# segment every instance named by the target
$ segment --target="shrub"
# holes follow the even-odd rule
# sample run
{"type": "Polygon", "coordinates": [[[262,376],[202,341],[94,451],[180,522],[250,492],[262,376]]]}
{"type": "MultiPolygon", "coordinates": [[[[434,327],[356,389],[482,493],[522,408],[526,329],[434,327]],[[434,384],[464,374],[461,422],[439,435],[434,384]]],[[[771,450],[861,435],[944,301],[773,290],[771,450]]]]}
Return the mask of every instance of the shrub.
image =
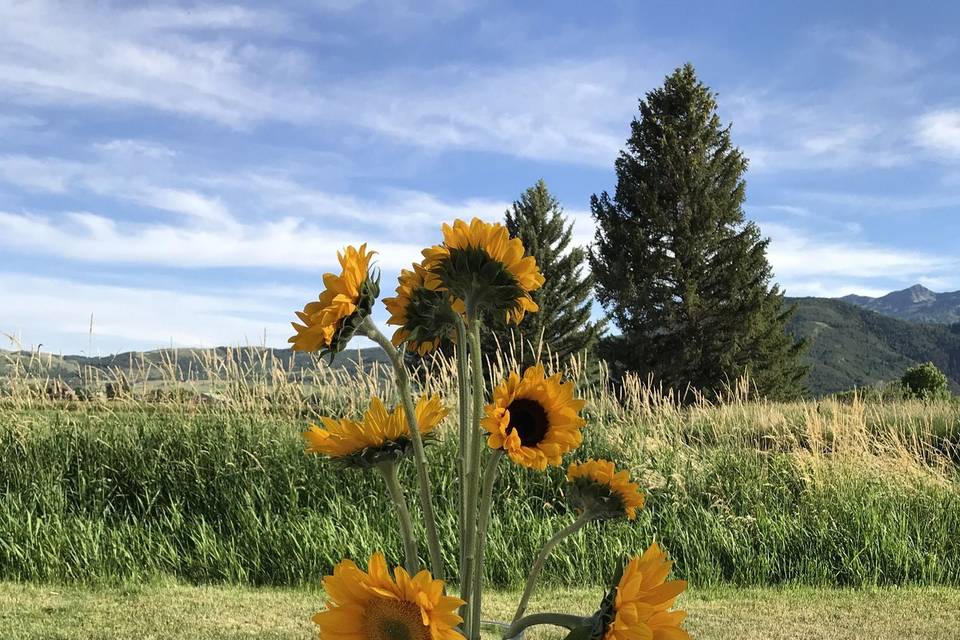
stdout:
{"type": "Polygon", "coordinates": [[[948,378],[931,361],[909,368],[901,378],[901,384],[911,396],[923,399],[947,399],[950,395],[948,378]]]}

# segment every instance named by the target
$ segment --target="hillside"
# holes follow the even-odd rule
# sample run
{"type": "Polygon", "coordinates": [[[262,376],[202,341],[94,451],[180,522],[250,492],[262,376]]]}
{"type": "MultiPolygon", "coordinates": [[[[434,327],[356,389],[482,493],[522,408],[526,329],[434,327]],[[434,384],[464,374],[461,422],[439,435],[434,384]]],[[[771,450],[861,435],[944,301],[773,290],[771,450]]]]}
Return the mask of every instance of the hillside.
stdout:
{"type": "Polygon", "coordinates": [[[960,390],[960,325],[925,324],[895,319],[840,300],[817,298],[792,298],[787,303],[796,303],[798,308],[788,328],[794,335],[808,337],[810,346],[807,357],[812,367],[808,380],[808,388],[815,396],[888,380],[898,379],[905,369],[919,362],[932,361],[950,378],[955,392],[960,390]]]}
{"type": "MultiPolygon", "coordinates": [[[[807,360],[812,366],[807,385],[812,395],[821,395],[896,379],[911,365],[931,360],[951,379],[955,392],[960,392],[960,323],[952,325],[910,322],[889,317],[837,299],[811,298],[793,298],[786,301],[799,307],[787,328],[793,335],[810,338],[807,360]]],[[[235,379],[228,370],[239,371],[249,378],[269,377],[277,367],[286,372],[288,378],[310,380],[315,369],[314,356],[285,349],[266,349],[258,347],[232,348],[220,347],[215,349],[166,349],[144,352],[129,352],[99,357],[76,355],[62,356],[0,351],[0,378],[9,375],[13,361],[18,360],[22,371],[35,378],[61,378],[71,387],[81,386],[92,378],[114,380],[118,372],[137,381],[186,380],[235,379]]],[[[380,348],[346,350],[334,359],[332,368],[353,371],[359,366],[368,369],[375,363],[388,363],[380,348]]]]}
{"type": "Polygon", "coordinates": [[[881,297],[874,298],[865,296],[849,295],[839,299],[890,317],[917,322],[924,322],[950,324],[960,322],[960,291],[942,293],[934,292],[918,284],[906,289],[892,292],[881,297]]]}
{"type": "MultiPolygon", "coordinates": [[[[245,347],[237,348],[220,347],[211,349],[190,348],[178,349],[164,349],[142,352],[129,352],[97,357],[74,355],[35,354],[0,350],[0,377],[9,375],[15,361],[28,375],[61,379],[73,388],[100,371],[105,379],[113,379],[118,371],[136,380],[158,381],[171,379],[203,381],[212,377],[229,378],[228,369],[244,372],[246,376],[257,376],[277,368],[287,372],[290,378],[308,377],[315,366],[315,356],[286,349],[274,349],[258,347],[245,347]]],[[[359,366],[368,369],[375,363],[389,364],[386,355],[378,347],[362,349],[349,349],[337,355],[331,364],[332,368],[353,371],[359,366]]]]}

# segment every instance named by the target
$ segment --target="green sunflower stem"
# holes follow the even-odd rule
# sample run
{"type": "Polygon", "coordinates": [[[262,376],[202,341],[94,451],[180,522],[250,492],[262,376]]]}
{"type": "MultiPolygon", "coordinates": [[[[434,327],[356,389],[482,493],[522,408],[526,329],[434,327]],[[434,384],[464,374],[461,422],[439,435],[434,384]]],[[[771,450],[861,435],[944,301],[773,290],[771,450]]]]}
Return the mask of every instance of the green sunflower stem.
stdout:
{"type": "Polygon", "coordinates": [[[504,640],[514,638],[527,628],[540,625],[549,625],[556,626],[572,630],[585,625],[591,621],[591,617],[586,617],[570,614],[546,612],[529,615],[513,622],[503,635],[504,640]]]}
{"type": "MultiPolygon", "coordinates": [[[[467,473],[467,452],[469,451],[470,433],[468,421],[470,416],[469,379],[469,357],[468,352],[469,346],[466,328],[461,316],[456,313],[457,341],[458,390],[459,426],[459,507],[459,540],[463,540],[465,536],[466,519],[467,473]]],[[[461,577],[465,569],[465,548],[460,544],[459,555],[459,570],[461,577]]]]}
{"type": "Polygon", "coordinates": [[[559,531],[545,543],[531,568],[526,581],[524,590],[513,619],[514,624],[521,619],[527,608],[537,580],[550,553],[559,542],[580,530],[589,522],[595,518],[593,513],[586,511],[572,523],[559,531]]]}
{"type": "Polygon", "coordinates": [[[383,349],[392,362],[397,380],[399,394],[402,402],[410,433],[418,479],[420,500],[429,551],[432,575],[436,579],[444,579],[444,569],[432,500],[432,495],[427,466],[427,460],[423,442],[417,422],[409,377],[402,356],[387,337],[383,335],[369,316],[364,319],[363,328],[366,335],[383,349]]]}
{"type": "MultiPolygon", "coordinates": [[[[472,418],[469,430],[469,450],[467,454],[466,476],[465,481],[467,491],[464,520],[462,524],[466,532],[460,542],[465,554],[463,571],[461,575],[461,598],[469,603],[480,594],[473,593],[476,568],[476,550],[478,503],[480,488],[480,445],[482,438],[480,432],[480,423],[484,404],[484,381],[480,345],[480,322],[475,300],[467,299],[466,304],[470,343],[470,351],[472,374],[472,418]]],[[[461,608],[468,639],[474,640],[476,625],[472,618],[472,606],[465,605],[461,608]]]]}
{"type": "Polygon", "coordinates": [[[388,462],[377,465],[379,470],[383,476],[389,492],[397,510],[401,536],[403,541],[405,560],[405,568],[411,575],[415,575],[419,570],[419,557],[417,543],[413,533],[412,521],[404,492],[399,480],[397,464],[393,462],[388,462]]]}
{"type": "Polygon", "coordinates": [[[483,472],[483,483],[480,504],[476,550],[476,567],[474,577],[473,595],[470,604],[472,609],[471,618],[475,627],[474,634],[479,635],[479,628],[481,616],[482,592],[484,573],[484,553],[486,541],[486,536],[492,509],[492,496],[498,473],[498,465],[504,453],[502,450],[497,450],[489,457],[483,472]]]}

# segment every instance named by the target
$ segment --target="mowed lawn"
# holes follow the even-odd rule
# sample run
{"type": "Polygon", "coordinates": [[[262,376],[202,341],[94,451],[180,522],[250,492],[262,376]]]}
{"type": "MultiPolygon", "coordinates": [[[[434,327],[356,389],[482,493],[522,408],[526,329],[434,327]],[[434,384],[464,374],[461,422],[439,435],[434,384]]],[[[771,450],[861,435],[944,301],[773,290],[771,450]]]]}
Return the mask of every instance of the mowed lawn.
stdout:
{"type": "MultiPolygon", "coordinates": [[[[5,640],[102,639],[213,640],[264,639],[303,640],[317,637],[309,616],[324,602],[321,591],[237,588],[221,586],[199,587],[171,585],[118,588],[59,587],[3,582],[0,586],[0,637],[5,640]]],[[[781,639],[960,639],[960,589],[933,588],[876,589],[862,591],[800,588],[796,589],[723,589],[691,592],[679,604],[689,612],[687,627],[694,638],[706,640],[781,639]]],[[[600,597],[599,590],[568,590],[548,592],[535,599],[535,608],[587,612],[600,597]]],[[[508,618],[516,602],[515,594],[495,593],[488,597],[487,617],[508,618]]],[[[541,629],[526,636],[532,639],[563,638],[562,630],[541,629]]]]}

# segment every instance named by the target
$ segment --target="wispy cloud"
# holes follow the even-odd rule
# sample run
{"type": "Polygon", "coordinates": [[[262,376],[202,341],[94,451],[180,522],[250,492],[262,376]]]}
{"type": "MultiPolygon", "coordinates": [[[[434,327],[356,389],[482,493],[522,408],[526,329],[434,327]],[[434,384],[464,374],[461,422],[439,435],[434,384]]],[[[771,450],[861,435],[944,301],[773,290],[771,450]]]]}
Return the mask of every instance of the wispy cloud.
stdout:
{"type": "MultiPolygon", "coordinates": [[[[344,74],[321,65],[297,45],[303,28],[293,14],[231,6],[164,7],[130,11],[93,3],[58,4],[44,1],[8,5],[0,14],[0,95],[15,104],[50,106],[63,104],[143,107],[207,119],[241,129],[262,121],[277,120],[373,132],[401,144],[441,151],[467,149],[497,152],[522,157],[609,166],[625,138],[639,89],[658,81],[666,67],[649,63],[641,67],[618,58],[582,56],[577,58],[504,65],[435,63],[427,67],[386,67],[373,71],[344,74]],[[269,36],[272,29],[292,38],[285,47],[269,36]]],[[[437,3],[437,12],[390,9],[398,22],[410,22],[469,11],[469,3],[437,3]]]]}
{"type": "Polygon", "coordinates": [[[236,127],[264,118],[302,116],[307,105],[316,104],[289,77],[300,77],[305,66],[303,55],[294,50],[278,48],[254,39],[229,38],[230,30],[256,29],[256,34],[282,27],[282,18],[274,12],[231,6],[160,7],[148,9],[124,9],[119,6],[88,2],[66,3],[42,1],[6,3],[0,12],[0,94],[9,102],[40,105],[87,104],[131,105],[198,116],[236,127]],[[221,29],[217,38],[211,38],[208,29],[221,29]]]}
{"type": "Polygon", "coordinates": [[[287,218],[273,222],[243,223],[235,222],[227,228],[180,226],[169,224],[120,224],[110,218],[92,213],[76,212],[47,216],[0,212],[1,244],[11,249],[70,260],[99,264],[128,264],[161,266],[181,269],[219,267],[266,267],[311,271],[334,266],[336,251],[347,245],[368,242],[377,250],[380,264],[385,268],[396,270],[418,259],[421,244],[371,238],[368,233],[335,231],[331,226],[322,226],[295,218],[287,218]]]}
{"type": "Polygon", "coordinates": [[[901,195],[879,194],[847,191],[789,190],[785,194],[804,203],[808,209],[828,208],[841,210],[858,215],[867,215],[879,213],[913,213],[946,209],[960,206],[960,194],[947,191],[936,193],[925,193],[901,195]]]}
{"type": "Polygon", "coordinates": [[[825,295],[825,292],[860,293],[881,291],[886,286],[877,283],[892,281],[912,284],[920,280],[947,276],[960,270],[960,260],[955,256],[947,256],[904,250],[853,239],[810,234],[796,227],[773,223],[761,223],[762,232],[772,239],[767,253],[777,279],[790,295],[825,295]]]}
{"type": "Polygon", "coordinates": [[[4,301],[4,312],[0,332],[18,336],[26,346],[45,343],[46,350],[59,351],[58,344],[87,344],[92,317],[94,344],[107,352],[130,347],[154,348],[168,346],[219,346],[228,335],[230,340],[259,345],[266,335],[268,344],[282,344],[290,331],[282,310],[290,303],[264,296],[262,291],[250,296],[241,289],[223,295],[188,292],[151,287],[143,288],[94,284],[65,279],[28,276],[18,273],[0,272],[0,296],[4,301]]]}
{"type": "Polygon", "coordinates": [[[84,192],[121,199],[139,205],[180,214],[212,222],[229,223],[229,214],[216,196],[206,196],[191,189],[152,185],[149,178],[138,174],[135,167],[124,167],[125,158],[119,158],[117,162],[108,164],[86,163],[56,158],[40,158],[12,154],[0,156],[0,181],[6,182],[15,188],[48,192],[59,194],[84,192]]]}
{"type": "Polygon", "coordinates": [[[111,156],[118,156],[124,158],[135,157],[143,157],[156,160],[173,158],[177,155],[174,150],[165,145],[147,140],[127,139],[116,139],[103,142],[94,143],[93,148],[101,153],[111,156]]]}
{"type": "Polygon", "coordinates": [[[734,136],[745,149],[754,170],[764,172],[784,171],[889,169],[913,165],[923,158],[912,142],[913,132],[903,122],[912,122],[927,101],[927,96],[942,86],[945,76],[940,66],[956,54],[957,42],[941,39],[907,45],[884,30],[826,28],[820,27],[809,31],[803,41],[803,63],[781,71],[788,77],[795,73],[808,73],[810,64],[815,64],[823,79],[814,86],[794,84],[785,87],[782,79],[772,80],[768,86],[741,86],[723,96],[721,107],[734,121],[734,136]],[[833,74],[822,74],[823,68],[832,68],[833,74]]]}
{"type": "Polygon", "coordinates": [[[917,124],[918,144],[938,154],[951,159],[960,159],[960,108],[952,110],[944,110],[927,113],[919,118],[917,124]]]}
{"type": "MultiPolygon", "coordinates": [[[[124,167],[128,160],[123,154],[98,162],[84,163],[54,158],[35,158],[19,155],[0,156],[0,181],[22,190],[72,196],[82,203],[90,194],[110,200],[110,210],[138,212],[137,216],[66,210],[53,212],[0,211],[0,245],[15,251],[89,263],[150,265],[179,268],[204,267],[264,267],[312,271],[335,264],[335,251],[347,244],[370,243],[379,253],[380,266],[393,272],[419,258],[419,248],[438,241],[440,223],[464,216],[500,217],[510,202],[477,198],[444,200],[418,190],[385,189],[364,198],[320,189],[278,172],[244,172],[179,177],[165,165],[165,153],[159,165],[139,166],[133,172],[124,167]],[[176,213],[181,217],[151,216],[144,219],[143,213],[150,210],[176,213]]],[[[143,145],[123,143],[123,151],[143,145]]]]}
{"type": "Polygon", "coordinates": [[[447,66],[418,71],[403,71],[351,81],[339,87],[336,93],[356,124],[406,143],[436,149],[473,149],[498,152],[521,157],[610,166],[628,134],[628,124],[634,113],[637,87],[649,86],[661,77],[661,70],[653,65],[638,67],[613,58],[586,59],[506,67],[474,66],[447,66]]]}

